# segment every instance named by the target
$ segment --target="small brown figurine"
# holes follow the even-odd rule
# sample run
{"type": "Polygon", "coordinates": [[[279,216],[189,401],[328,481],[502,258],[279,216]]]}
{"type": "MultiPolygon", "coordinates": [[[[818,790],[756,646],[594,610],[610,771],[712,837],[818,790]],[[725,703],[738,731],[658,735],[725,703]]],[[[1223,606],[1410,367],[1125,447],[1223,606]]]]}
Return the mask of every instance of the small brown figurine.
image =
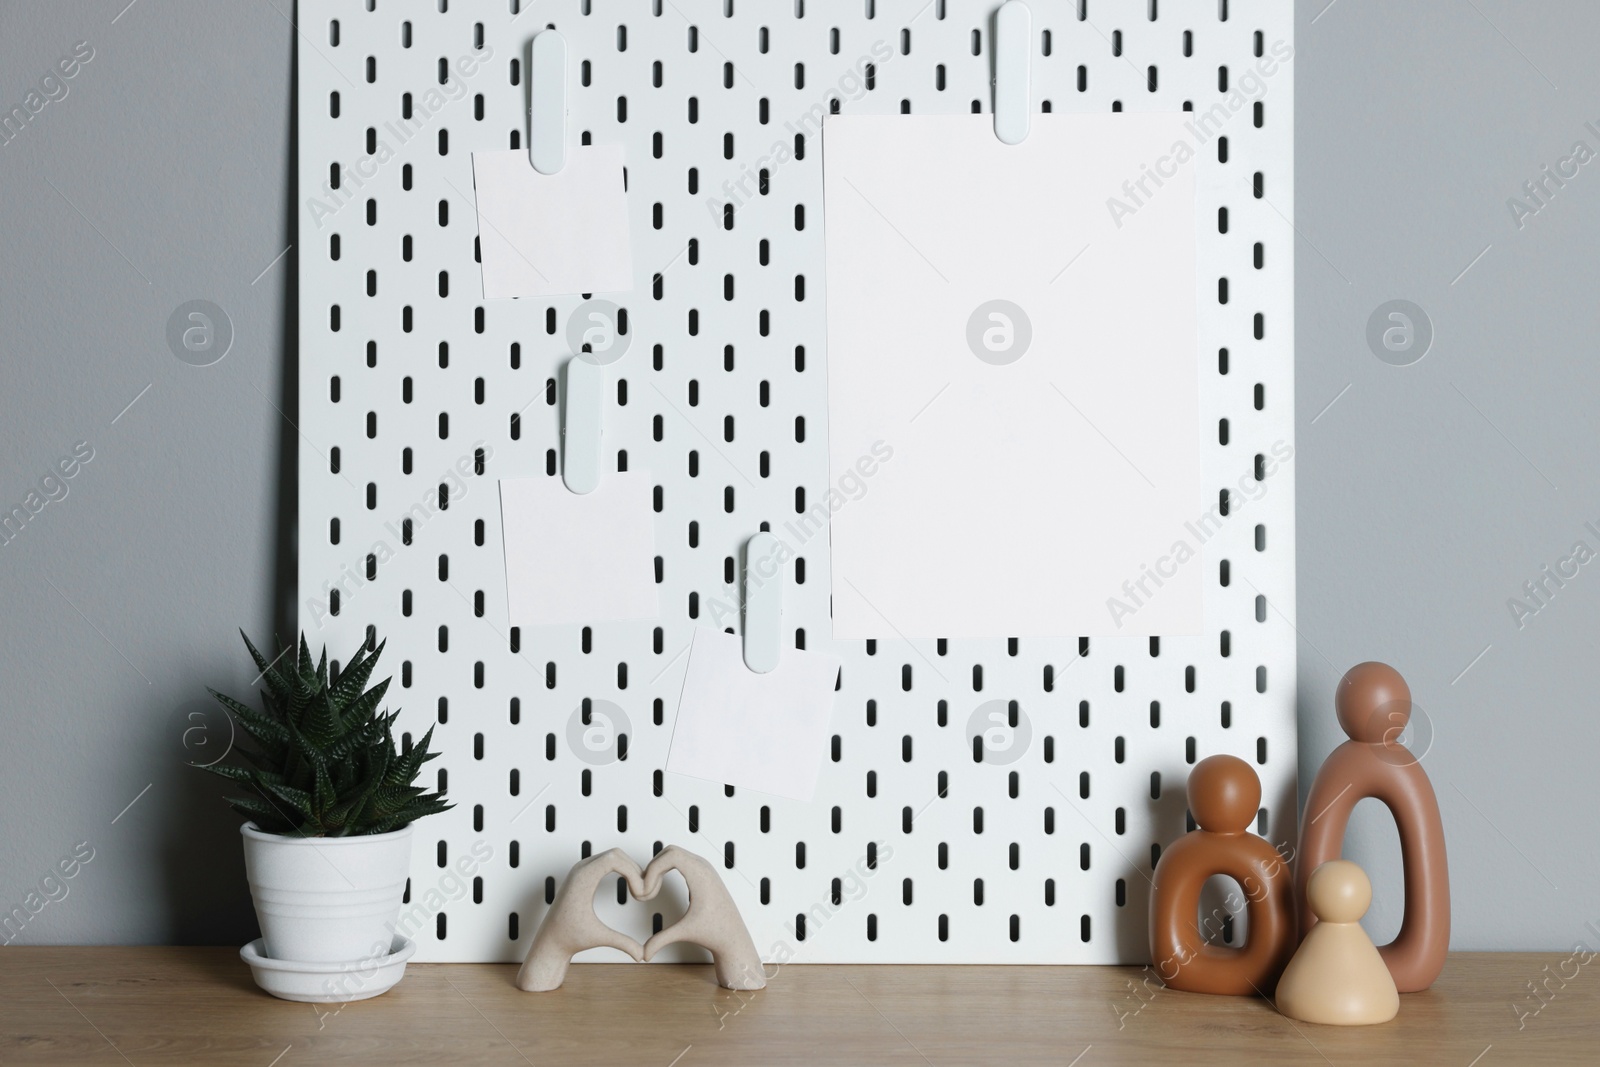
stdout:
{"type": "Polygon", "coordinates": [[[1171,988],[1195,992],[1230,995],[1269,994],[1295,949],[1293,898],[1289,870],[1282,857],[1266,841],[1248,831],[1259,807],[1261,789],[1258,777],[1248,763],[1231,755],[1215,755],[1198,762],[1189,775],[1187,790],[1189,809],[1200,828],[1183,836],[1164,851],[1156,867],[1150,906],[1150,946],[1157,975],[1171,988]],[[1196,920],[1202,887],[1210,876],[1229,875],[1241,885],[1247,898],[1248,936],[1243,948],[1206,943],[1196,920]]]}
{"type": "Polygon", "coordinates": [[[1364,662],[1347,671],[1336,692],[1336,715],[1349,740],[1338,747],[1322,765],[1308,794],[1300,839],[1296,885],[1302,932],[1308,934],[1318,921],[1305,896],[1312,873],[1323,863],[1340,858],[1350,813],[1361,799],[1372,797],[1384,802],[1394,817],[1399,831],[1404,877],[1404,919],[1394,942],[1377,948],[1401,993],[1427,989],[1442,971],[1449,945],[1450,907],[1445,843],[1440,813],[1431,783],[1415,757],[1398,739],[1411,717],[1411,691],[1397,670],[1380,662],[1364,662]]]}
{"type": "Polygon", "coordinates": [[[1299,947],[1279,981],[1275,1004],[1285,1016],[1303,1021],[1334,1025],[1364,1025],[1386,1022],[1398,1014],[1399,1000],[1395,984],[1378,952],[1359,921],[1371,902],[1371,884],[1361,867],[1349,861],[1332,860],[1315,869],[1309,881],[1307,895],[1310,908],[1320,921],[1299,947]]]}

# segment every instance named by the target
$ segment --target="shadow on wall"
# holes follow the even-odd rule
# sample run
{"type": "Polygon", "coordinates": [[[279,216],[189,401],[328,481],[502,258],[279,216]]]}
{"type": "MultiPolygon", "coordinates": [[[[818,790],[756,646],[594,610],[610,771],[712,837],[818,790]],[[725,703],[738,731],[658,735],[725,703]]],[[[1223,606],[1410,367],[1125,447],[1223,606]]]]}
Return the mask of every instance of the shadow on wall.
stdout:
{"type": "MultiPolygon", "coordinates": [[[[157,824],[166,828],[158,867],[166,910],[163,943],[180,945],[211,944],[240,946],[258,936],[243,866],[239,827],[241,820],[221,798],[227,783],[180,763],[167,787],[151,793],[158,804],[157,824]]],[[[174,736],[188,735],[186,758],[199,764],[214,758],[205,751],[212,747],[220,757],[228,735],[225,712],[203,700],[187,701],[175,718],[174,736]]],[[[164,746],[163,756],[172,750],[164,746]]]]}
{"type": "MultiPolygon", "coordinates": [[[[226,712],[202,694],[181,704],[168,736],[182,739],[178,764],[170,773],[171,783],[159,793],[165,800],[159,824],[167,828],[160,864],[167,911],[164,943],[242,946],[259,935],[245,876],[239,829],[242,819],[224,802],[231,785],[188,765],[221,761],[235,734],[226,712]]],[[[296,248],[286,259],[278,300],[282,324],[282,375],[276,403],[286,417],[278,421],[277,466],[271,618],[241,621],[261,647],[294,640],[297,633],[298,436],[299,354],[298,312],[297,109],[298,44],[291,57],[284,212],[285,244],[296,248]]],[[[223,664],[200,665],[199,675],[214,677],[217,689],[238,671],[237,659],[223,664]]],[[[171,746],[164,742],[159,759],[170,759],[171,746]]],[[[255,703],[250,690],[235,694],[248,703],[255,703]]],[[[241,642],[232,645],[241,659],[246,653],[241,642]]]]}
{"type": "Polygon", "coordinates": [[[297,592],[298,484],[299,363],[298,271],[299,244],[297,196],[298,148],[298,39],[291,54],[284,216],[285,243],[297,251],[286,259],[280,303],[283,325],[282,381],[278,405],[287,417],[279,422],[277,498],[275,534],[276,555],[273,578],[273,631],[292,641],[298,630],[297,592]]]}

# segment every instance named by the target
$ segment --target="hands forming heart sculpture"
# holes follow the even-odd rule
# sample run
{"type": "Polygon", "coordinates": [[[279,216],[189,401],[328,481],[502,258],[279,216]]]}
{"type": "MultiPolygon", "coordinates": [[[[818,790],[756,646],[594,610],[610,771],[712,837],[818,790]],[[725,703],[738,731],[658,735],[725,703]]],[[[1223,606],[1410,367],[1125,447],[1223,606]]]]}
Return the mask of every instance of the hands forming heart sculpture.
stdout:
{"type": "Polygon", "coordinates": [[[587,948],[606,946],[617,948],[638,961],[650,961],[663,947],[686,940],[711,950],[717,979],[724,988],[744,990],[764,989],[766,982],[762,963],[748,931],[724,884],[710,862],[673,844],[659,852],[643,870],[621,849],[612,849],[581,861],[572,868],[536,933],[517,978],[517,986],[524,991],[549,991],[563,983],[572,955],[587,948]],[[665,875],[675,869],[682,875],[689,891],[688,909],[678,921],[650,937],[644,945],[601,922],[594,910],[593,897],[602,879],[613,874],[623,876],[634,899],[649,901],[659,893],[665,875]]]}
{"type": "Polygon", "coordinates": [[[559,890],[534,937],[517,978],[517,986],[524,991],[546,991],[558,988],[564,980],[572,955],[589,947],[608,946],[624,951],[636,961],[643,960],[643,949],[637,941],[613,929],[599,919],[592,906],[595,892],[603,877],[619,873],[626,879],[632,894],[637,898],[643,894],[642,873],[636,863],[620,849],[612,849],[583,860],[574,866],[559,890]]]}

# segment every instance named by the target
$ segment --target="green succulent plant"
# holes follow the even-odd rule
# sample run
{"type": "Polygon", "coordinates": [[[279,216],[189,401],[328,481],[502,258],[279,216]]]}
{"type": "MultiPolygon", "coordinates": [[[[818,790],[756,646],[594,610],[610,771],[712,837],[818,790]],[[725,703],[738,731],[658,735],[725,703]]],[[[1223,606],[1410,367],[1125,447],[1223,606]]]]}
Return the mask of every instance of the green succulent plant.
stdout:
{"type": "Polygon", "coordinates": [[[286,649],[270,663],[240,631],[267,687],[261,694],[263,710],[259,712],[215,690],[207,691],[232,714],[257,747],[236,749],[243,762],[203,768],[248,787],[252,795],[230,799],[231,806],[265,832],[288,835],[341,837],[379,834],[401,829],[416,819],[450,809],[443,796],[412,784],[424,764],[438,755],[429,751],[432,729],[405,752],[397,752],[391,729],[399,713],[377,710],[391,679],[365,688],[385,644],[362,648],[330,682],[325,646],[320,661],[314,664],[303,634],[296,655],[286,649]]]}

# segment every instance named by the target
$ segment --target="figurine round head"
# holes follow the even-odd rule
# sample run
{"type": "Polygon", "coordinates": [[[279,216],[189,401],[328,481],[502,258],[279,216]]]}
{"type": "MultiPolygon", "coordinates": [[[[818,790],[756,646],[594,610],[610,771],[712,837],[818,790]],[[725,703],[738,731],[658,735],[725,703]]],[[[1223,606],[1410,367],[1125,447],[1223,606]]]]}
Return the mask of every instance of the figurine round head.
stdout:
{"type": "Polygon", "coordinates": [[[1187,791],[1189,809],[1201,828],[1212,832],[1237,833],[1248,829],[1260,806],[1261,788],[1257,775],[1248,763],[1234,756],[1221,754],[1208,757],[1195,765],[1188,778],[1187,791]]]}
{"type": "Polygon", "coordinates": [[[1321,922],[1350,923],[1359,921],[1370,905],[1372,892],[1369,878],[1360,866],[1348,860],[1332,860],[1319,865],[1308,880],[1307,899],[1311,910],[1321,922]]]}
{"type": "Polygon", "coordinates": [[[1396,742],[1410,720],[1412,705],[1409,687],[1398,671],[1384,663],[1369,661],[1357,665],[1345,673],[1337,689],[1335,701],[1337,717],[1344,731],[1352,740],[1369,744],[1390,744],[1396,742]]]}

